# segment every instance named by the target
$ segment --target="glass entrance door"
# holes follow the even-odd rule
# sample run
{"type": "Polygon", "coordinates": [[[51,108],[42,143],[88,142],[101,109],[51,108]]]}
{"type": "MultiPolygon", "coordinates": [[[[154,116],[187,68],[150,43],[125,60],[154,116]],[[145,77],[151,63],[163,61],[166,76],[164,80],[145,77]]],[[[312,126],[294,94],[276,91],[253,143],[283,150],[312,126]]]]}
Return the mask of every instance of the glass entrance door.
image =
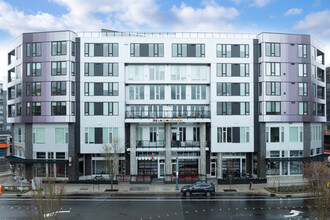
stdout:
{"type": "Polygon", "coordinates": [[[160,161],[159,165],[158,178],[164,178],[165,172],[165,163],[160,161]]]}
{"type": "Polygon", "coordinates": [[[210,176],[212,177],[216,177],[216,162],[211,162],[211,169],[210,176]]]}

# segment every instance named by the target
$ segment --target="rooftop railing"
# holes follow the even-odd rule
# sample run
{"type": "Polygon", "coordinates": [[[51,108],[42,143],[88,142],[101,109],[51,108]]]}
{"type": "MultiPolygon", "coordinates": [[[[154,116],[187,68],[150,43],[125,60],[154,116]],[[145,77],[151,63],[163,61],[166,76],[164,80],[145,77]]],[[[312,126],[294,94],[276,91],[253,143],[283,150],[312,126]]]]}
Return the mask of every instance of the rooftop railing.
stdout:
{"type": "Polygon", "coordinates": [[[130,111],[126,111],[125,115],[127,119],[154,119],[173,118],[187,119],[206,118],[210,118],[210,111],[203,110],[189,111],[171,111],[173,110],[168,111],[164,110],[165,111],[136,111],[132,110],[130,111]]]}

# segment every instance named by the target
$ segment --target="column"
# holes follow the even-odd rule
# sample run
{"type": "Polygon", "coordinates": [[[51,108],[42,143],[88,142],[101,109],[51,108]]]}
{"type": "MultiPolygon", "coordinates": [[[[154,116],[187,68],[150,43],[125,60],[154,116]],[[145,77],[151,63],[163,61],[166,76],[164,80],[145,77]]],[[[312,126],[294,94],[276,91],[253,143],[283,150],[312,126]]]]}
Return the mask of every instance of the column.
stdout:
{"type": "Polygon", "coordinates": [[[201,123],[200,126],[200,176],[201,180],[206,180],[206,123],[201,123]]]}
{"type": "Polygon", "coordinates": [[[76,153],[75,138],[75,125],[74,123],[70,123],[68,124],[69,140],[68,147],[68,151],[69,161],[71,157],[71,166],[68,165],[68,177],[70,181],[78,181],[79,177],[79,157],[76,153]]]}
{"type": "Polygon", "coordinates": [[[222,167],[222,153],[217,153],[217,179],[221,179],[223,178],[222,167]]]}
{"type": "MultiPolygon", "coordinates": [[[[25,158],[28,159],[33,159],[33,153],[32,132],[32,127],[33,129],[32,123],[26,123],[25,126],[25,158]]],[[[34,164],[25,164],[25,177],[27,180],[31,180],[33,177],[33,172],[34,164]]]]}
{"type": "Polygon", "coordinates": [[[171,124],[169,123],[165,123],[165,182],[167,182],[171,181],[172,170],[171,153],[171,124]]]}
{"type": "Polygon", "coordinates": [[[131,123],[130,126],[130,169],[131,181],[136,181],[137,170],[136,153],[136,124],[131,123]]]}
{"type": "Polygon", "coordinates": [[[260,123],[259,130],[259,150],[257,159],[258,161],[257,172],[257,176],[260,178],[265,178],[266,176],[266,160],[265,162],[266,154],[266,139],[265,135],[266,123],[260,123]]]}

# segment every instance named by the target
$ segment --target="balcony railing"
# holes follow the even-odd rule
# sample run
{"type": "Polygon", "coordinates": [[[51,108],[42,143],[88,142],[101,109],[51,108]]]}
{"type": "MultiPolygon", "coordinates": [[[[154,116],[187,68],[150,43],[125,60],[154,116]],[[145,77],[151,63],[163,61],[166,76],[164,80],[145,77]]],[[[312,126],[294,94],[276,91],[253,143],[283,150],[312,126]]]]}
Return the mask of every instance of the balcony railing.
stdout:
{"type": "Polygon", "coordinates": [[[174,148],[199,148],[200,146],[200,142],[198,141],[194,141],[191,140],[187,141],[172,141],[171,143],[171,147],[174,148]]]}
{"type": "Polygon", "coordinates": [[[164,148],[165,146],[165,141],[158,141],[154,142],[148,141],[136,141],[136,147],[139,148],[164,148]]]}
{"type": "Polygon", "coordinates": [[[186,119],[193,118],[210,118],[210,111],[203,110],[195,111],[136,111],[132,110],[134,111],[126,111],[126,118],[140,119],[144,118],[148,119],[153,118],[188,118],[186,119]]]}

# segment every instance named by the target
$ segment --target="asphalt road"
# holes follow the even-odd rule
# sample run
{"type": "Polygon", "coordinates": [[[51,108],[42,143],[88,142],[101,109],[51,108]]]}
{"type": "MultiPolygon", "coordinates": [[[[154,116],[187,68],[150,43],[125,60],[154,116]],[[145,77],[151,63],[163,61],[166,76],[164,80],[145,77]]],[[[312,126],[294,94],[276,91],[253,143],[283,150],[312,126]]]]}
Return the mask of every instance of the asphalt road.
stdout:
{"type": "MultiPolygon", "coordinates": [[[[120,219],[141,220],[155,219],[180,220],[195,220],[205,219],[209,220],[216,219],[242,219],[246,220],[251,219],[256,220],[275,219],[273,220],[293,219],[308,220],[315,219],[307,208],[308,199],[300,198],[279,198],[263,196],[232,194],[221,194],[210,198],[200,197],[181,198],[181,196],[175,195],[115,195],[106,194],[102,195],[82,195],[70,196],[63,199],[61,213],[57,214],[59,219],[90,219],[94,220],[103,219],[111,219],[116,220],[120,219]]],[[[2,197],[0,200],[0,219],[27,219],[27,213],[33,208],[31,199],[27,198],[8,198],[2,197]]]]}

